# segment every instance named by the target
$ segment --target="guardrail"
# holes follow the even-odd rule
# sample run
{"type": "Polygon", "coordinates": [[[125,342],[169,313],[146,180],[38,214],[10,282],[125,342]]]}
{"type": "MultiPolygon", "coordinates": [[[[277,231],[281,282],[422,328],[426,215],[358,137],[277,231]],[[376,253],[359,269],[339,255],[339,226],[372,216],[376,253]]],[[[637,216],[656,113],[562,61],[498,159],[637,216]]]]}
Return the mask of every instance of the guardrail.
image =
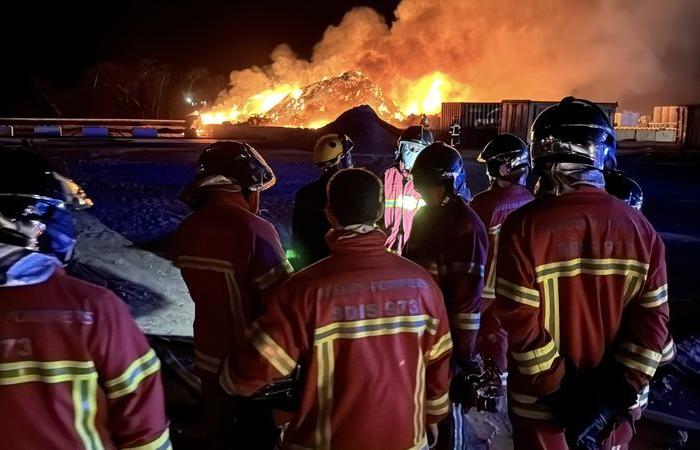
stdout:
{"type": "Polygon", "coordinates": [[[118,137],[148,138],[169,137],[182,137],[186,136],[187,124],[185,120],[137,119],[91,118],[22,118],[10,117],[8,118],[0,118],[0,137],[84,137],[95,138],[118,137]]]}

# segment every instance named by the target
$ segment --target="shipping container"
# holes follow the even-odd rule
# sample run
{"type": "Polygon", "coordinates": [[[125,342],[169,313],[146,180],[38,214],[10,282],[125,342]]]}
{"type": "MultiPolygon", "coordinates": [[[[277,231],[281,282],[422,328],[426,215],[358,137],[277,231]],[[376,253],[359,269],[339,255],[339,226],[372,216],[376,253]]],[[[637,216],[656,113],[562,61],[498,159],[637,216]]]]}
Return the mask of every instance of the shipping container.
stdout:
{"type": "Polygon", "coordinates": [[[686,148],[700,149],[700,105],[689,105],[679,108],[679,126],[678,141],[686,148]]]}
{"type": "Polygon", "coordinates": [[[437,132],[437,138],[449,142],[449,128],[454,122],[456,117],[461,127],[460,140],[459,148],[481,148],[498,133],[499,126],[501,118],[501,103],[493,102],[483,103],[449,102],[442,104],[442,108],[440,126],[437,132]]]}
{"type": "MultiPolygon", "coordinates": [[[[530,129],[532,124],[538,115],[547,108],[557,103],[553,101],[510,100],[502,100],[501,119],[499,129],[499,133],[510,133],[518,136],[528,142],[530,138],[530,129]]],[[[606,114],[613,124],[617,103],[597,103],[606,114]]]]}

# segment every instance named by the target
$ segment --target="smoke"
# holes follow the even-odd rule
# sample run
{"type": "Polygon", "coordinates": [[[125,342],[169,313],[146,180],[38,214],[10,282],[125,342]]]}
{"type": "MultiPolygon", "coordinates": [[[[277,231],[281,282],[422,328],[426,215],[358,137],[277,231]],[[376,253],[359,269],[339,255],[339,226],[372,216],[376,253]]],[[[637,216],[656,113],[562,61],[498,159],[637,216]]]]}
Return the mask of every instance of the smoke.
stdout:
{"type": "Polygon", "coordinates": [[[388,96],[401,105],[409,101],[416,83],[436,71],[443,73],[449,81],[443,92],[445,101],[498,101],[502,99],[554,100],[571,94],[599,101],[616,101],[626,108],[647,108],[656,104],[680,104],[700,102],[700,29],[695,22],[700,15],[700,1],[694,0],[488,0],[402,0],[395,12],[396,20],[389,24],[374,10],[363,6],[350,10],[337,25],[329,26],[308,60],[298,58],[289,46],[283,43],[272,52],[270,65],[231,72],[229,90],[220,97],[219,104],[239,104],[257,92],[285,84],[303,86],[351,70],[360,70],[376,82],[388,96]]]}

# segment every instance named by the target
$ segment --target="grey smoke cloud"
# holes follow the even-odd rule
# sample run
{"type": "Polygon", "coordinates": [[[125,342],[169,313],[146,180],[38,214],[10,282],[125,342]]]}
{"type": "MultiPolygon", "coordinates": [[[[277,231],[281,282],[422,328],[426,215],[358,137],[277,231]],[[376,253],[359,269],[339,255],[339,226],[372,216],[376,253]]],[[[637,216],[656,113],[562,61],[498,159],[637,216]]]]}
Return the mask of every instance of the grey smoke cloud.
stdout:
{"type": "Polygon", "coordinates": [[[391,97],[400,102],[415,81],[438,70],[459,83],[448,94],[450,100],[485,101],[522,98],[553,100],[572,94],[600,101],[618,101],[625,108],[646,109],[655,104],[700,103],[700,0],[403,0],[395,10],[396,21],[389,23],[371,8],[361,7],[350,10],[339,24],[329,26],[315,47],[310,61],[297,58],[290,46],[283,43],[272,52],[270,65],[231,72],[231,88],[219,99],[222,104],[240,103],[255,93],[284,83],[305,85],[351,70],[361,70],[369,76],[391,97]]]}

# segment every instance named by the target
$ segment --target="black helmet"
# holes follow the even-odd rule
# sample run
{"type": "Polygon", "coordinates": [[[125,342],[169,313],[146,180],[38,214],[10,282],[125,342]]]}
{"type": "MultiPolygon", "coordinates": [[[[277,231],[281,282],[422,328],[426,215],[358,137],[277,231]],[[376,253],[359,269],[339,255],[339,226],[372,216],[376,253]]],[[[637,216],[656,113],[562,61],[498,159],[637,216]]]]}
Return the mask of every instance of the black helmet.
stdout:
{"type": "Polygon", "coordinates": [[[414,183],[417,187],[424,186],[445,186],[447,189],[447,195],[455,195],[460,194],[464,190],[466,183],[466,173],[464,169],[464,163],[460,153],[454,148],[443,142],[439,141],[426,147],[420,154],[416,160],[411,172],[413,176],[414,183]]]}
{"type": "Polygon", "coordinates": [[[622,171],[613,170],[604,172],[605,178],[605,188],[608,193],[622,200],[635,209],[641,210],[643,202],[643,192],[639,184],[629,177],[622,171]]]}
{"type": "Polygon", "coordinates": [[[531,128],[532,154],[533,165],[549,162],[560,162],[581,163],[591,165],[600,170],[604,168],[614,168],[616,161],[616,140],[614,130],[609,118],[603,110],[596,104],[587,100],[570,97],[566,97],[557,104],[547,108],[536,118],[531,128]]]}
{"type": "Polygon", "coordinates": [[[67,262],[71,255],[75,241],[74,223],[70,211],[76,209],[83,209],[92,206],[92,202],[77,184],[55,172],[48,161],[39,154],[26,150],[0,150],[0,242],[6,244],[53,255],[63,262],[67,262]]]}
{"type": "Polygon", "coordinates": [[[423,126],[410,126],[401,134],[398,140],[398,146],[400,146],[401,142],[413,142],[420,143],[427,146],[433,143],[434,139],[431,131],[423,126]]]}
{"type": "Polygon", "coordinates": [[[199,167],[197,177],[199,179],[221,177],[221,180],[211,180],[210,185],[223,184],[233,185],[244,191],[263,191],[273,186],[276,181],[275,174],[266,162],[253,147],[246,143],[235,141],[219,141],[206,148],[199,157],[199,167]]]}
{"type": "Polygon", "coordinates": [[[501,178],[519,169],[529,167],[530,163],[529,150],[527,144],[520,138],[512,134],[505,133],[498,135],[487,144],[477,158],[479,162],[486,163],[489,176],[493,178],[501,178]],[[502,168],[506,169],[507,173],[502,173],[502,168]]]}
{"type": "Polygon", "coordinates": [[[402,133],[398,140],[396,154],[397,160],[402,161],[406,167],[406,170],[410,170],[415,162],[416,157],[426,147],[434,142],[433,136],[429,129],[422,126],[410,126],[402,133]]]}

